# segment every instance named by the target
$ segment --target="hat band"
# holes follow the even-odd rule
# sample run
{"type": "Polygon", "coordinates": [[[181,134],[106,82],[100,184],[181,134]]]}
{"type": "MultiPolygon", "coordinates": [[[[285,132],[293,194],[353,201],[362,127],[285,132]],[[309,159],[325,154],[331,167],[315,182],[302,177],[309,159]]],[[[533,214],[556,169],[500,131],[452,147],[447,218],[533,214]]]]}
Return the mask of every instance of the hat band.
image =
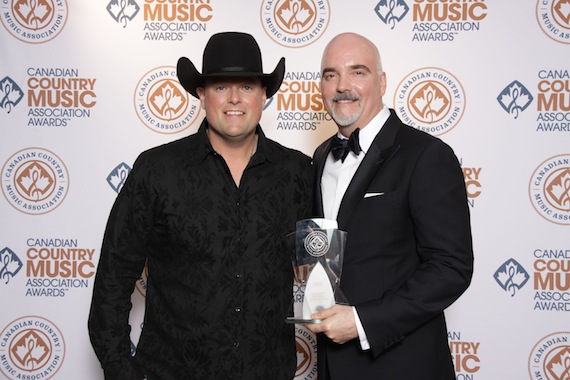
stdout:
{"type": "MultiPolygon", "coordinates": [[[[254,70],[248,70],[247,68],[243,67],[235,66],[231,66],[233,67],[227,67],[219,68],[217,72],[211,72],[208,74],[204,74],[207,75],[214,75],[218,73],[250,73],[254,74],[257,72],[254,70]]],[[[261,71],[260,73],[259,71],[259,75],[262,75],[261,71]]]]}

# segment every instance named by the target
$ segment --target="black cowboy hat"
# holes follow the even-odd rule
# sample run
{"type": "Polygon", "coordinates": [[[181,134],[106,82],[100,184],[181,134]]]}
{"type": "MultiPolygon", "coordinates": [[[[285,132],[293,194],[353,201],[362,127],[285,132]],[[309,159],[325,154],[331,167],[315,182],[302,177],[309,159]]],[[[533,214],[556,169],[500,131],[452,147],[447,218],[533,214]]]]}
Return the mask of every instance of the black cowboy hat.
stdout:
{"type": "Polygon", "coordinates": [[[202,75],[198,72],[194,64],[187,57],[182,57],[178,60],[177,69],[177,76],[182,86],[194,97],[198,98],[196,88],[204,86],[205,79],[215,77],[259,77],[266,88],[266,93],[268,98],[277,92],[282,82],[285,72],[285,58],[281,58],[274,71],[270,74],[263,74],[261,52],[259,47],[254,37],[248,34],[236,32],[225,32],[212,35],[206,45],[203,56],[202,75]]]}

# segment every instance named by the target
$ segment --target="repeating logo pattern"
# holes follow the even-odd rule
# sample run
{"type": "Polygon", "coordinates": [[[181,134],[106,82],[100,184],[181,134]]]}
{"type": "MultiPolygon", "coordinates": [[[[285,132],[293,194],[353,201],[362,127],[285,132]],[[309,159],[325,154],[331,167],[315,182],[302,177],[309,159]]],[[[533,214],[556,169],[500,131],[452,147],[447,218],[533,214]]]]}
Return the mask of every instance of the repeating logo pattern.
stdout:
{"type": "Polygon", "coordinates": [[[112,189],[117,193],[119,193],[125,182],[131,170],[130,166],[123,162],[116,167],[111,171],[107,177],[107,182],[112,189]]]}
{"type": "Polygon", "coordinates": [[[177,78],[175,67],[165,66],[153,69],[146,73],[137,84],[134,97],[135,110],[139,118],[146,127],[156,132],[164,134],[171,134],[180,132],[191,126],[197,120],[201,110],[199,100],[189,95],[180,84],[177,78]]]}
{"type": "Polygon", "coordinates": [[[523,84],[516,80],[515,80],[504,88],[497,98],[497,100],[503,109],[508,113],[514,116],[515,119],[531,104],[534,98],[528,89],[523,84]]]}
{"type": "Polygon", "coordinates": [[[454,364],[454,368],[458,379],[475,379],[475,375],[481,368],[480,350],[481,342],[468,340],[463,339],[460,331],[448,331],[448,340],[450,351],[454,364]]]}
{"type": "Polygon", "coordinates": [[[570,1],[566,0],[537,0],[536,13],[537,22],[544,33],[553,40],[565,44],[570,44],[570,1]]]}
{"type": "Polygon", "coordinates": [[[460,161],[464,178],[466,191],[468,199],[468,204],[474,208],[476,199],[481,195],[483,191],[482,178],[481,173],[483,169],[482,167],[470,167],[464,166],[462,158],[460,161]]]}
{"type": "Polygon", "coordinates": [[[0,334],[2,341],[0,348],[0,356],[2,360],[0,364],[0,370],[7,379],[49,379],[53,378],[62,365],[65,357],[65,342],[62,334],[56,325],[47,319],[36,316],[26,316],[9,323],[0,334]]]}
{"type": "Polygon", "coordinates": [[[325,109],[320,91],[320,72],[287,72],[278,92],[271,100],[275,99],[276,106],[278,113],[276,119],[277,120],[276,129],[282,130],[313,131],[324,125],[331,124],[332,119],[325,109]]]}
{"type": "Polygon", "coordinates": [[[68,9],[66,0],[3,0],[1,19],[6,30],[16,38],[24,42],[36,44],[49,41],[55,38],[63,29],[67,20],[68,9]]]}
{"type": "Polygon", "coordinates": [[[295,48],[307,46],[317,41],[323,34],[327,28],[330,18],[330,8],[328,0],[264,0],[261,5],[261,21],[264,31],[278,44],[286,47],[295,48]]]}
{"type": "Polygon", "coordinates": [[[125,28],[135,17],[139,13],[140,8],[136,1],[132,0],[123,1],[117,0],[113,0],[108,3],[107,8],[108,13],[112,16],[115,21],[120,24],[125,28]]]}
{"type": "Polygon", "coordinates": [[[10,248],[6,247],[0,251],[0,280],[6,284],[8,284],[11,278],[13,278],[20,270],[23,266],[22,262],[16,254],[15,254],[10,248]]]}
{"type": "Polygon", "coordinates": [[[570,154],[561,154],[550,158],[541,163],[536,169],[532,175],[529,184],[529,195],[531,203],[537,213],[545,219],[553,223],[563,225],[570,225],[570,154]]]}
{"type": "Polygon", "coordinates": [[[497,269],[493,277],[503,290],[510,293],[512,296],[526,284],[530,277],[526,270],[515,260],[511,258],[508,260],[497,269]]]}
{"type": "Polygon", "coordinates": [[[1,108],[7,111],[9,114],[13,108],[21,101],[24,96],[24,94],[20,87],[9,77],[4,77],[0,82],[0,108],[1,108]]]}
{"type": "Polygon", "coordinates": [[[397,23],[401,22],[409,11],[409,7],[404,0],[399,0],[395,1],[391,0],[382,0],[375,6],[375,11],[378,16],[382,22],[394,29],[397,23]]]}
{"type": "Polygon", "coordinates": [[[558,332],[547,335],[537,342],[531,351],[528,361],[528,368],[531,380],[563,380],[568,379],[568,375],[570,371],[570,332],[558,332]]]}
{"type": "Polygon", "coordinates": [[[436,136],[441,135],[448,132],[458,124],[464,113],[466,103],[464,90],[460,82],[453,74],[446,70],[434,67],[428,67],[416,70],[405,77],[398,85],[394,95],[395,110],[406,124],[436,136]]]}
{"type": "Polygon", "coordinates": [[[13,154],[6,162],[2,170],[2,189],[5,197],[12,207],[26,214],[37,215],[48,213],[60,206],[67,194],[69,187],[69,176],[64,163],[55,153],[42,148],[27,148],[13,154]]]}

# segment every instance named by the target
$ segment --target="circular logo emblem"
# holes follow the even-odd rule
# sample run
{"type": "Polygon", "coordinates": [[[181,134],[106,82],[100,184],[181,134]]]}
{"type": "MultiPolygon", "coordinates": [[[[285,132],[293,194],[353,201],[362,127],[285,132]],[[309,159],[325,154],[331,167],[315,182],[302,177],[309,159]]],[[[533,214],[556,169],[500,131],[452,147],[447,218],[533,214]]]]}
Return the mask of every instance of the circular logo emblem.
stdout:
{"type": "Polygon", "coordinates": [[[200,112],[200,101],[187,93],[178,81],[175,67],[166,66],[156,68],[150,71],[143,76],[137,85],[134,97],[134,102],[136,113],[145,126],[156,132],[166,134],[171,134],[180,132],[191,126],[197,119],[200,112]]]}
{"type": "Polygon", "coordinates": [[[57,327],[51,322],[43,318],[35,316],[27,316],[18,319],[8,324],[1,333],[0,355],[3,359],[0,363],[0,371],[9,379],[49,379],[53,377],[62,365],[65,354],[65,344],[63,336],[57,327]]]}
{"type": "Polygon", "coordinates": [[[330,8],[328,0],[264,0],[261,5],[261,22],[264,30],[275,42],[285,47],[296,48],[307,46],[315,42],[322,36],[328,25],[330,18],[330,8]]]}
{"type": "Polygon", "coordinates": [[[69,185],[69,178],[67,170],[62,160],[52,152],[41,148],[28,148],[15,153],[6,161],[2,169],[2,189],[5,197],[12,206],[23,213],[35,215],[44,214],[52,211],[62,203],[68,191],[69,185]]]}
{"type": "Polygon", "coordinates": [[[553,223],[564,225],[570,225],[570,154],[564,154],[551,157],[540,164],[532,174],[529,185],[529,194],[530,200],[535,210],[545,219],[553,223]]]}
{"type": "Polygon", "coordinates": [[[443,69],[432,67],[426,67],[412,72],[401,81],[396,89],[394,96],[395,109],[404,123],[433,135],[438,136],[448,132],[458,124],[465,110],[465,93],[459,80],[451,73],[443,69]]]}
{"type": "Polygon", "coordinates": [[[568,10],[570,7],[570,0],[537,0],[536,13],[537,22],[544,33],[550,38],[560,43],[570,44],[570,14],[568,10]]]}
{"type": "Polygon", "coordinates": [[[546,336],[539,341],[533,348],[529,356],[528,367],[530,378],[534,380],[561,380],[567,378],[570,367],[569,363],[570,357],[570,332],[558,332],[546,336]]]}
{"type": "Polygon", "coordinates": [[[67,20],[68,9],[66,0],[36,0],[32,1],[28,0],[4,0],[2,6],[1,20],[8,32],[21,41],[34,44],[46,42],[56,37],[62,30],[67,20]]]}
{"type": "Polygon", "coordinates": [[[327,235],[321,231],[312,231],[305,237],[304,242],[304,246],[306,251],[311,255],[315,257],[319,257],[324,255],[328,252],[329,248],[329,243],[327,235]]]}
{"type": "Polygon", "coordinates": [[[296,336],[297,366],[295,375],[295,379],[305,379],[316,378],[317,372],[317,342],[313,333],[301,325],[296,324],[295,327],[296,336]]]}

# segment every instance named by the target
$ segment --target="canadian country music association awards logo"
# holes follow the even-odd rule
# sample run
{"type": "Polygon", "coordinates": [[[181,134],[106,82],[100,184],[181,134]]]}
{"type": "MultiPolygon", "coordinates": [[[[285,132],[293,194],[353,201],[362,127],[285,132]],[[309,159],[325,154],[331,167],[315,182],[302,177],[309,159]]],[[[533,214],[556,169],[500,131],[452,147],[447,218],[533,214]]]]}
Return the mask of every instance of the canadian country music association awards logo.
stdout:
{"type": "Polygon", "coordinates": [[[534,98],[528,89],[521,83],[517,80],[514,80],[502,90],[497,99],[501,107],[508,113],[512,115],[516,120],[522,112],[531,104],[534,98]]]}
{"type": "Polygon", "coordinates": [[[320,91],[320,72],[301,72],[286,72],[282,83],[277,94],[268,101],[275,103],[278,112],[276,130],[282,130],[313,131],[324,125],[331,124],[332,119],[325,109],[320,91]]]}
{"type": "Polygon", "coordinates": [[[0,108],[4,109],[7,113],[11,112],[13,108],[17,106],[19,102],[23,99],[24,95],[22,90],[17,83],[12,80],[11,78],[6,76],[0,82],[0,108]]]}
{"type": "Polygon", "coordinates": [[[519,118],[525,110],[529,109],[531,104],[534,103],[536,126],[536,132],[554,133],[570,131],[570,108],[568,104],[568,99],[570,99],[570,70],[563,68],[555,69],[549,68],[537,70],[537,81],[535,94],[519,81],[515,80],[506,86],[496,98],[501,107],[515,119],[519,118]]]}
{"type": "Polygon", "coordinates": [[[13,250],[5,246],[0,252],[0,284],[8,284],[12,278],[16,276],[19,272],[23,266],[23,263],[13,250]]]}
{"type": "Polygon", "coordinates": [[[295,331],[296,349],[297,357],[297,365],[294,379],[298,380],[317,379],[317,343],[315,335],[306,328],[301,325],[295,324],[295,331]]]}
{"type": "Polygon", "coordinates": [[[566,380],[570,371],[570,332],[566,331],[560,331],[545,336],[537,342],[530,352],[528,360],[528,369],[531,380],[566,380]]]}
{"type": "Polygon", "coordinates": [[[412,19],[412,35],[411,40],[417,42],[450,42],[455,40],[460,34],[468,32],[478,32],[481,28],[481,23],[487,16],[487,6],[484,1],[476,0],[451,1],[447,0],[415,0],[410,8],[405,0],[381,0],[374,8],[376,14],[381,21],[393,30],[410,12],[412,19]]]}
{"type": "Polygon", "coordinates": [[[144,33],[143,40],[153,41],[181,41],[191,33],[200,32],[206,32],[208,23],[214,18],[214,10],[210,0],[146,0],[142,1],[134,0],[111,0],[107,5],[106,9],[110,16],[125,29],[141,12],[144,23],[142,28],[144,33]],[[142,2],[142,8],[138,5],[142,2]]]}
{"type": "Polygon", "coordinates": [[[52,379],[61,367],[65,357],[66,349],[63,335],[56,325],[47,319],[37,316],[25,316],[8,323],[0,334],[0,370],[5,377],[10,380],[21,379],[52,379]]]}
{"type": "Polygon", "coordinates": [[[291,48],[298,48],[307,46],[317,41],[324,33],[328,26],[330,19],[330,6],[328,0],[265,0],[261,2],[260,16],[262,26],[264,30],[273,41],[280,45],[291,48]]]}
{"type": "Polygon", "coordinates": [[[49,213],[61,205],[67,195],[69,187],[69,175],[65,164],[55,153],[43,148],[34,147],[20,150],[7,159],[2,169],[2,190],[5,197],[12,207],[21,212],[32,215],[39,215],[49,213]]]}
{"type": "Polygon", "coordinates": [[[108,3],[106,8],[108,12],[114,20],[125,28],[129,22],[133,20],[138,13],[140,8],[136,1],[132,0],[120,1],[122,0],[113,0],[108,3]]]}
{"type": "Polygon", "coordinates": [[[513,297],[515,296],[516,292],[522,288],[528,281],[530,277],[528,273],[521,264],[516,261],[515,259],[511,258],[501,265],[496,271],[493,276],[495,280],[504,291],[509,293],[513,297]]]}
{"type": "Polygon", "coordinates": [[[395,91],[393,104],[397,113],[406,124],[436,136],[442,135],[457,126],[463,115],[466,104],[466,96],[460,81],[449,71],[434,67],[425,67],[414,71],[409,74],[400,82],[395,91]]]}
{"type": "Polygon", "coordinates": [[[55,38],[63,29],[66,23],[68,15],[68,8],[66,0],[3,0],[1,8],[2,12],[0,17],[3,25],[10,34],[19,40],[28,43],[37,44],[46,42],[55,38]]]}
{"type": "Polygon", "coordinates": [[[570,154],[561,154],[549,158],[539,164],[534,172],[531,176],[528,189],[530,201],[536,212],[542,217],[550,222],[561,225],[570,225],[570,154]]]}
{"type": "Polygon", "coordinates": [[[375,6],[375,11],[380,20],[390,27],[392,29],[394,29],[397,23],[401,22],[407,14],[409,10],[409,6],[407,4],[404,0],[382,0],[375,6]]]}
{"type": "Polygon", "coordinates": [[[135,90],[134,99],[135,110],[139,118],[146,127],[156,132],[164,134],[171,134],[180,132],[186,129],[195,123],[198,118],[201,109],[199,100],[187,93],[178,81],[175,67],[167,66],[155,68],[144,74],[138,83],[135,90]]]}
{"type": "Polygon", "coordinates": [[[541,29],[548,37],[557,42],[565,44],[570,44],[570,0],[537,0],[536,9],[536,19],[541,29]]]}
{"type": "Polygon", "coordinates": [[[130,166],[123,162],[118,165],[111,171],[107,177],[107,182],[112,189],[117,193],[119,193],[123,186],[131,170],[132,170],[130,166]]]}
{"type": "Polygon", "coordinates": [[[97,104],[97,95],[96,88],[97,78],[81,76],[78,68],[56,67],[29,67],[26,71],[28,78],[27,82],[28,116],[28,126],[42,127],[68,127],[73,120],[91,118],[91,112],[97,104]]]}

